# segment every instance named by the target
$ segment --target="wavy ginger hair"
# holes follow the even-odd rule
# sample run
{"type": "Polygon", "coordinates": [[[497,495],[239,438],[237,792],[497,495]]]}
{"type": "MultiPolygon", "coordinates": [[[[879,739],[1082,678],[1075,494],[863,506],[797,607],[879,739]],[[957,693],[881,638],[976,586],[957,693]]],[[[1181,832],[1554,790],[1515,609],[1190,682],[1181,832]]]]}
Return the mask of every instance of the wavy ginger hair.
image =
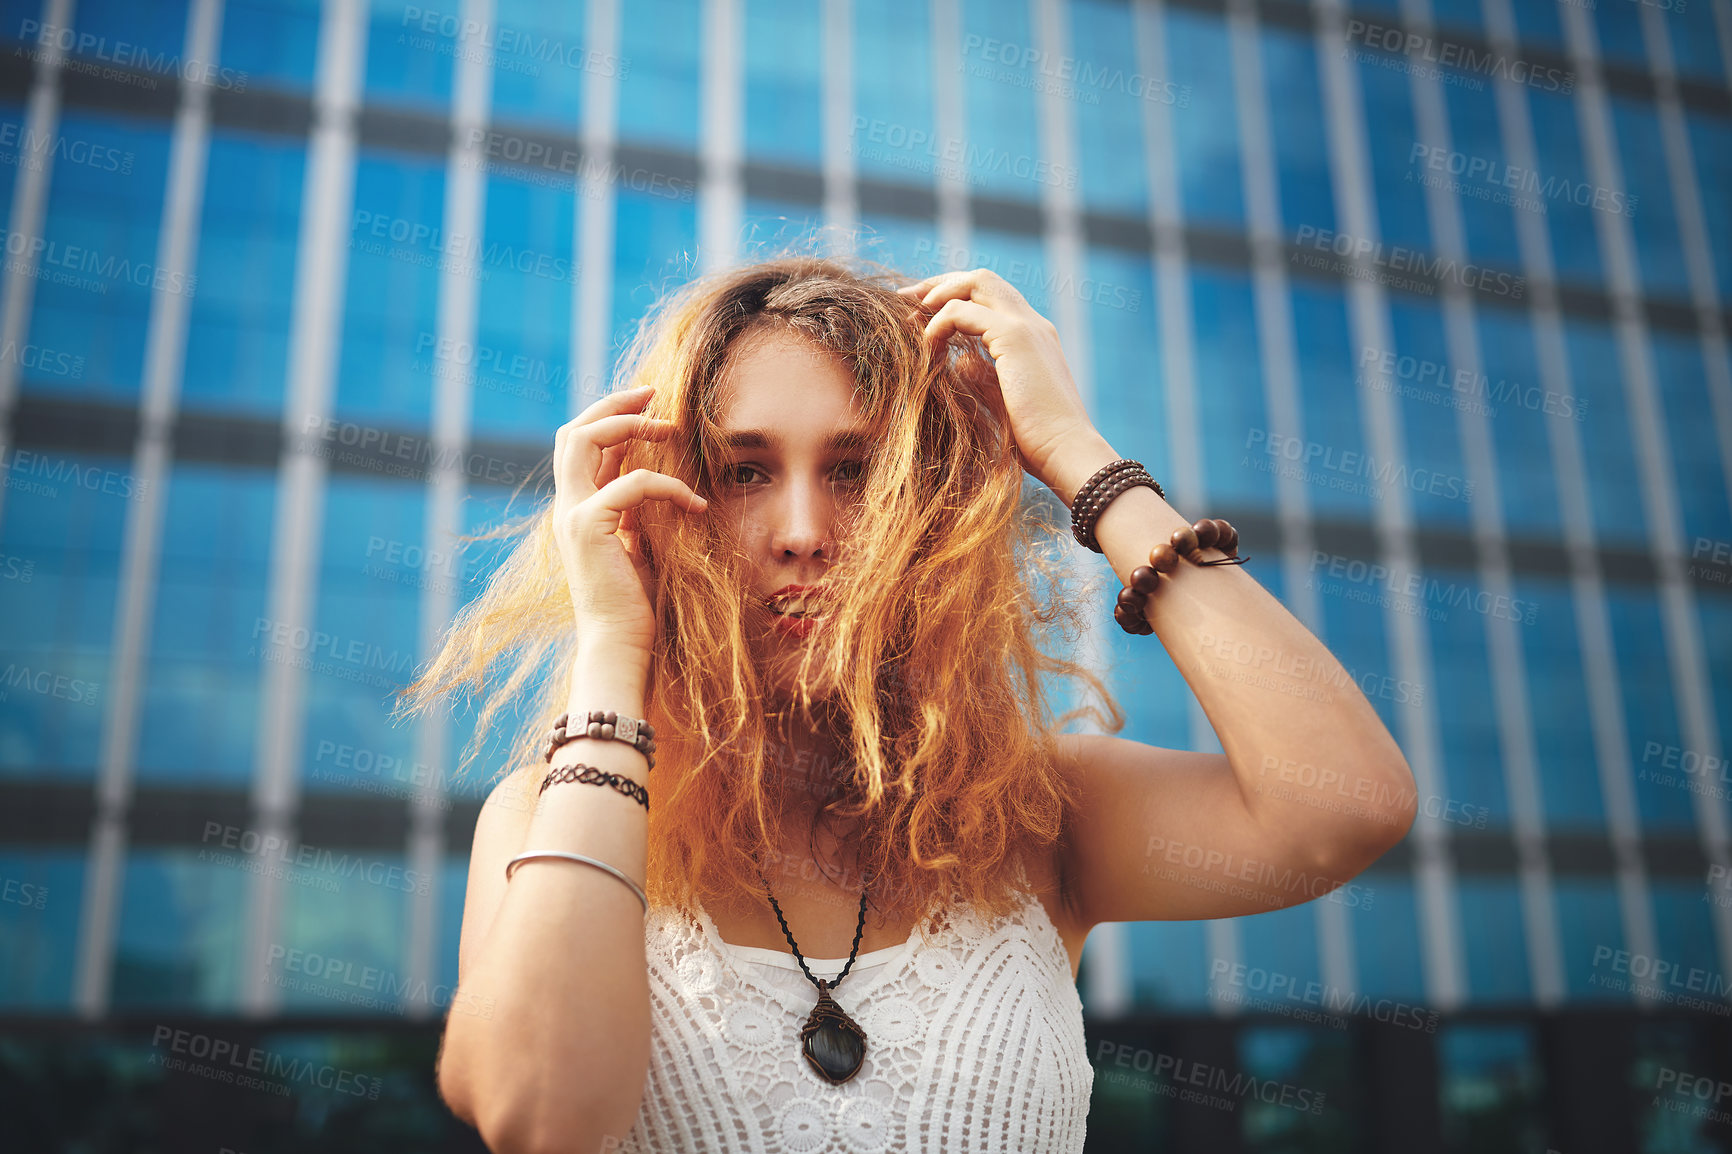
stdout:
{"type": "MultiPolygon", "coordinates": [[[[805,646],[790,707],[829,732],[845,756],[829,771],[823,811],[852,819],[861,872],[881,910],[905,906],[920,914],[952,894],[1000,916],[1020,898],[1014,867],[1029,855],[1050,852],[1064,833],[1077,790],[1053,758],[1052,736],[1070,720],[1090,715],[1114,733],[1124,725],[1119,705],[1094,673],[1039,643],[1056,630],[1073,640],[1087,626],[1080,599],[1064,590],[1063,574],[1038,546],[1057,540],[1049,502],[1027,498],[989,359],[976,338],[958,335],[935,351],[921,338],[924,321],[893,288],[908,280],[876,265],[801,255],[782,257],[697,278],[669,294],[643,318],[616,376],[617,387],[658,386],[644,412],[678,422],[668,440],[630,442],[621,466],[668,472],[709,497],[722,476],[718,421],[728,367],[747,339],[778,332],[800,337],[836,359],[854,380],[856,411],[877,437],[836,559],[828,568],[827,646],[805,646]],[[1091,704],[1052,718],[1043,676],[1079,678],[1098,694],[1111,719],[1091,704]],[[810,692],[816,676],[834,689],[820,702],[810,692]]],[[[647,891],[656,905],[762,893],[757,863],[774,860],[790,774],[768,760],[779,747],[763,674],[747,650],[754,567],[722,520],[650,501],[637,509],[637,539],[655,574],[656,640],[645,704],[659,748],[649,818],[647,891]]],[[[502,707],[530,698],[513,769],[539,761],[542,737],[562,711],[578,638],[549,505],[515,526],[480,536],[522,535],[480,593],[459,613],[436,656],[404,694],[414,711],[457,689],[485,695],[465,768],[502,707]]]]}

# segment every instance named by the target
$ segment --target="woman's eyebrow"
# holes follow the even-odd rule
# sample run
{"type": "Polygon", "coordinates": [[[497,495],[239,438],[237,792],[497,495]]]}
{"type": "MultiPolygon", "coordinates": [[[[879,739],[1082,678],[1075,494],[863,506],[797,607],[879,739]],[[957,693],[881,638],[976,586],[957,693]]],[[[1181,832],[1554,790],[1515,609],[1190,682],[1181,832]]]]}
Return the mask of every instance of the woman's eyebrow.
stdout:
{"type": "MultiPolygon", "coordinates": [[[[782,440],[773,431],[761,429],[723,431],[718,437],[722,448],[730,450],[759,449],[766,450],[779,446],[782,440]]],[[[837,431],[827,436],[822,446],[826,452],[846,450],[869,452],[873,442],[870,431],[860,428],[837,431]]]]}

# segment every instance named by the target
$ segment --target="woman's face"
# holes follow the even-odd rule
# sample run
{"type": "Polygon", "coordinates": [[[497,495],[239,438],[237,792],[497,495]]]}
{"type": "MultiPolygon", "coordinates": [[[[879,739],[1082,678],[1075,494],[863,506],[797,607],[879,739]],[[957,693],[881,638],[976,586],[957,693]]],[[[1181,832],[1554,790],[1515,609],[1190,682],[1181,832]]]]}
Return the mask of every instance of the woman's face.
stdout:
{"type": "Polygon", "coordinates": [[[721,435],[712,508],[734,527],[748,562],[748,635],[774,687],[789,689],[803,647],[825,643],[823,581],[837,557],[851,511],[858,502],[872,442],[854,400],[854,381],[847,369],[824,350],[784,330],[772,329],[745,338],[723,378],[719,399],[721,435]]]}

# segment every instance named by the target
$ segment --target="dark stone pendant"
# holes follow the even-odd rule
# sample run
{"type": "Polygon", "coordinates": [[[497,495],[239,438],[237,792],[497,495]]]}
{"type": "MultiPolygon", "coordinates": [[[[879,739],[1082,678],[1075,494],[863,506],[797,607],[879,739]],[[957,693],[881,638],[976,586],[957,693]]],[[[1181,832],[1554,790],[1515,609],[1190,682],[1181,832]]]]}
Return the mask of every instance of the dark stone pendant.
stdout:
{"type": "Polygon", "coordinates": [[[863,1063],[865,1048],[864,1030],[848,1016],[829,994],[828,982],[819,980],[819,999],[801,1031],[802,1051],[807,1061],[820,1075],[833,1084],[845,1083],[857,1073],[863,1063]]]}

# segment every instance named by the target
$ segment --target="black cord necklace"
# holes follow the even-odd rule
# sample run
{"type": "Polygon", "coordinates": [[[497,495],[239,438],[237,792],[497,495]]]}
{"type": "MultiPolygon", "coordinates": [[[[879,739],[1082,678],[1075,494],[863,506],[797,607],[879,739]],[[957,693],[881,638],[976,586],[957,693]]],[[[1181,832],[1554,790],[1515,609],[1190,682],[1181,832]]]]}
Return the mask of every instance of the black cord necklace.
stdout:
{"type": "Polygon", "coordinates": [[[845,1083],[858,1072],[864,1060],[866,1036],[864,1030],[842,1010],[830,995],[830,990],[844,978],[853,965],[862,936],[869,888],[863,888],[857,930],[847,964],[836,978],[829,981],[817,979],[811,973],[760,869],[759,876],[786,937],[803,972],[819,989],[818,1001],[800,1032],[801,1053],[818,1074],[833,1084],[845,1083]]]}

